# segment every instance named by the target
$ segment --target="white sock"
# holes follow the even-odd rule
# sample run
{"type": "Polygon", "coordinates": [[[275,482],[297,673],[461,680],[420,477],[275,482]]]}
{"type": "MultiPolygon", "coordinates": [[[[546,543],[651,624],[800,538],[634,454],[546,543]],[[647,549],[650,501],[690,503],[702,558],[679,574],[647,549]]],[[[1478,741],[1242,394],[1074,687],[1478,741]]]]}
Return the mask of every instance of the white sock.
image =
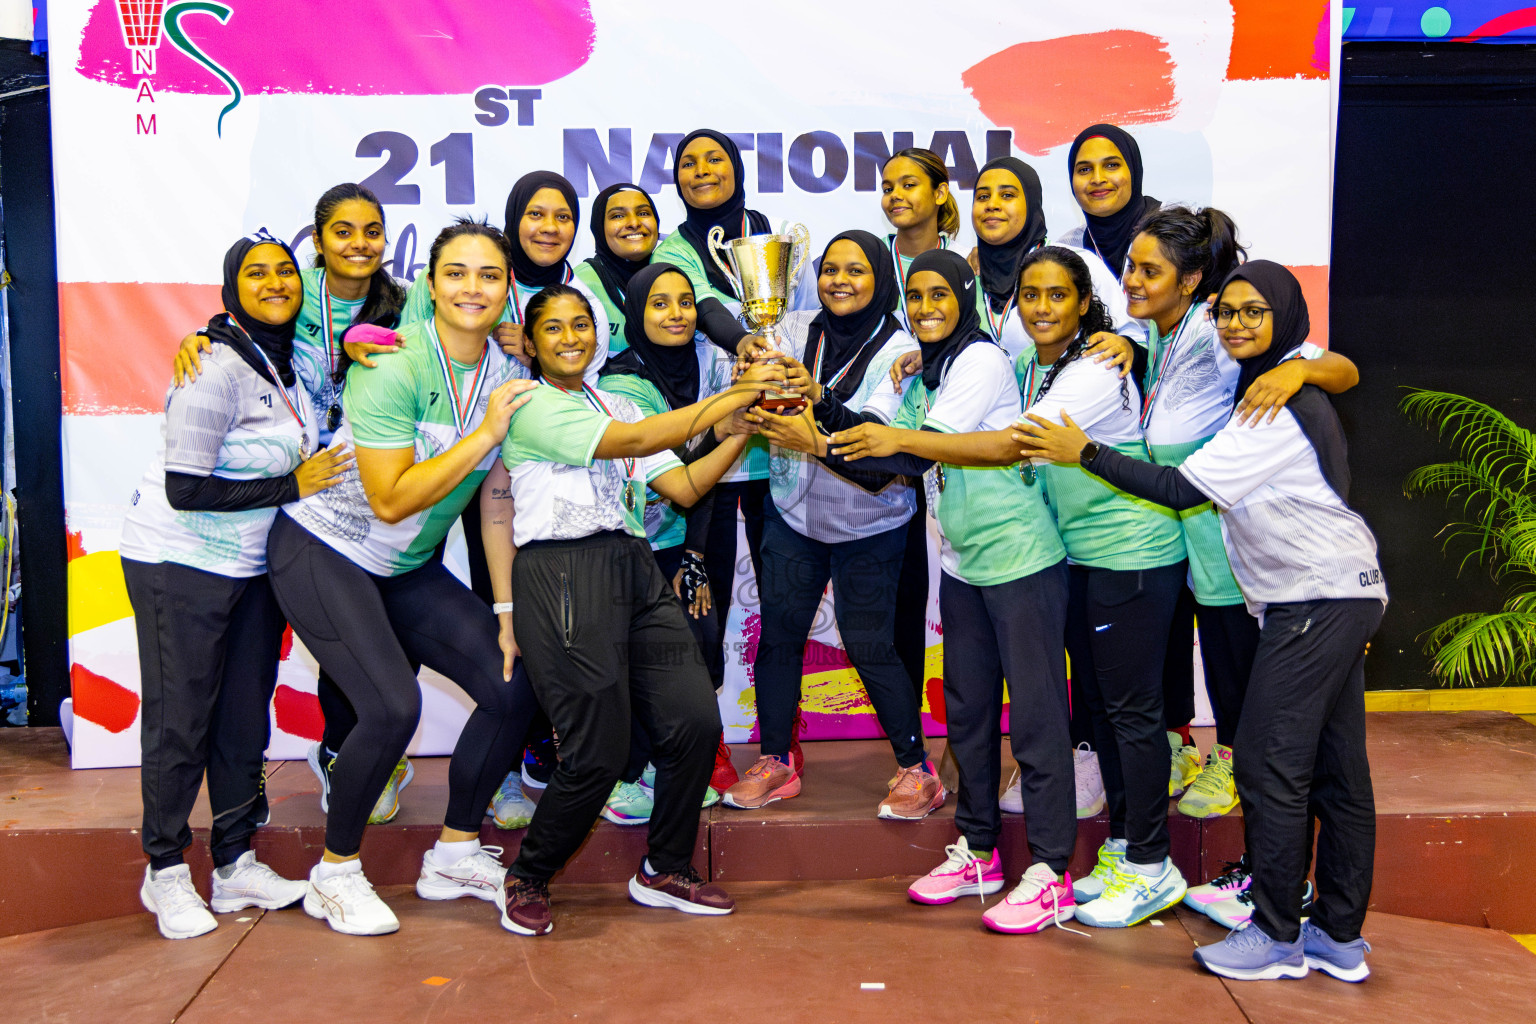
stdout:
{"type": "Polygon", "coordinates": [[[316,877],[322,880],[328,879],[352,872],[361,873],[361,863],[359,857],[339,862],[330,862],[322,860],[316,868],[316,877]]]}
{"type": "Polygon", "coordinates": [[[1127,859],[1125,862],[1126,867],[1141,875],[1154,878],[1162,874],[1164,867],[1164,862],[1160,861],[1152,864],[1143,864],[1132,862],[1127,859]]]}
{"type": "Polygon", "coordinates": [[[450,842],[439,839],[433,847],[434,859],[445,865],[454,863],[461,859],[472,855],[479,850],[481,845],[479,838],[469,840],[450,842]]]}

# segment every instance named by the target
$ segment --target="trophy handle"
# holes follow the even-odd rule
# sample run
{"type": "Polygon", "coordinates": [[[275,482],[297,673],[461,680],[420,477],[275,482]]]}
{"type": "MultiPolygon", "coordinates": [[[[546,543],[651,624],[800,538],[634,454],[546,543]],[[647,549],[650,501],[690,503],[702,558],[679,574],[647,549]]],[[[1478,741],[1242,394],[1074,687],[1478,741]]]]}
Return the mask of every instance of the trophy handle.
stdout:
{"type": "Polygon", "coordinates": [[[789,290],[792,296],[798,284],[799,276],[808,257],[810,240],[809,232],[803,224],[795,223],[788,226],[785,232],[795,239],[793,261],[789,282],[789,290]]]}
{"type": "Polygon", "coordinates": [[[710,229],[707,235],[707,247],[710,257],[719,268],[725,277],[732,285],[738,296],[742,295],[742,287],[741,283],[727,262],[721,260],[719,253],[724,252],[729,253],[725,246],[723,228],[717,225],[710,229]]]}

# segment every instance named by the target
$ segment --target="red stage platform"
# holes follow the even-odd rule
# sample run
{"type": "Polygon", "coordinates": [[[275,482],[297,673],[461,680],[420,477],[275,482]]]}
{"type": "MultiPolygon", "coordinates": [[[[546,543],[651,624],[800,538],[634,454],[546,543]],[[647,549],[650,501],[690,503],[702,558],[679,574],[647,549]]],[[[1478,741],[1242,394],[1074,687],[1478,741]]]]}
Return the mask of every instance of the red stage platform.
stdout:
{"type": "MultiPolygon", "coordinates": [[[[1393,712],[1369,715],[1369,745],[1380,821],[1373,911],[1516,932],[1536,932],[1536,726],[1499,712],[1431,713],[1393,712]]],[[[72,771],[58,730],[0,730],[0,789],[6,801],[0,816],[0,936],[134,914],[143,860],[137,832],[140,812],[137,769],[72,771]],[[90,878],[89,895],[81,893],[81,878],[90,878]]],[[[854,880],[914,876],[934,866],[953,837],[952,804],[921,823],[879,821],[873,813],[894,765],[883,741],[808,743],[804,796],[755,813],[718,808],[706,813],[696,863],[723,883],[854,880]]],[[[370,828],[362,849],[369,876],[380,886],[413,882],[423,853],[436,836],[446,798],[446,759],[422,758],[395,824],[370,828]]],[[[271,765],[272,822],[258,835],[257,853],[281,872],[301,878],[319,856],[324,836],[316,782],[303,761],[271,765]]],[[[1190,881],[1204,880],[1241,852],[1240,816],[1202,822],[1170,814],[1174,858],[1190,881]]],[[[644,828],[624,829],[601,821],[560,883],[617,882],[629,877],[644,852],[644,828]]],[[[1087,869],[1108,825],[1104,816],[1081,823],[1074,871],[1087,869]]],[[[1014,872],[1026,858],[1023,820],[1005,815],[1004,860],[1014,872]]],[[[207,887],[206,804],[200,804],[193,826],[201,829],[190,858],[201,887],[207,887]]],[[[482,837],[515,853],[521,833],[502,833],[487,824],[482,837]]],[[[748,764],[756,748],[736,747],[737,765],[748,764]]]]}

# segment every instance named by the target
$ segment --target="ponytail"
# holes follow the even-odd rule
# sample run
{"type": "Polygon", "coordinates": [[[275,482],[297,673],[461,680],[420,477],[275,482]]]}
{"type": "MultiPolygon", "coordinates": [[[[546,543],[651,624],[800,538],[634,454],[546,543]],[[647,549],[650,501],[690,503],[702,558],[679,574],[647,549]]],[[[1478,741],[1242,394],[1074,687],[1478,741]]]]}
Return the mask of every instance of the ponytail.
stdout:
{"type": "Polygon", "coordinates": [[[1155,210],[1137,225],[1137,234],[1145,234],[1155,239],[1180,276],[1193,273],[1200,273],[1196,302],[1213,292],[1246,257],[1246,248],[1238,243],[1236,226],[1230,216],[1218,209],[1207,207],[1197,212],[1181,205],[1155,210]]]}
{"type": "Polygon", "coordinates": [[[951,191],[939,208],[938,215],[938,227],[940,234],[946,236],[952,241],[958,237],[961,226],[960,213],[957,201],[951,191]]]}

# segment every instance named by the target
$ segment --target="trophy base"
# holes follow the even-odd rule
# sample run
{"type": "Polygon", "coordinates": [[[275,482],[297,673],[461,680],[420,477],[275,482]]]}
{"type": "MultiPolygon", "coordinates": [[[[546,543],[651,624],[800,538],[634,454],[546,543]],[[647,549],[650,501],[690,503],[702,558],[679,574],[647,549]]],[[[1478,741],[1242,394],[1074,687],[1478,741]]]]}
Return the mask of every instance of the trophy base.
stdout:
{"type": "Polygon", "coordinates": [[[790,415],[797,414],[806,406],[806,401],[803,396],[792,394],[787,394],[769,391],[762,394],[757,401],[757,405],[766,411],[781,415],[790,415]]]}

